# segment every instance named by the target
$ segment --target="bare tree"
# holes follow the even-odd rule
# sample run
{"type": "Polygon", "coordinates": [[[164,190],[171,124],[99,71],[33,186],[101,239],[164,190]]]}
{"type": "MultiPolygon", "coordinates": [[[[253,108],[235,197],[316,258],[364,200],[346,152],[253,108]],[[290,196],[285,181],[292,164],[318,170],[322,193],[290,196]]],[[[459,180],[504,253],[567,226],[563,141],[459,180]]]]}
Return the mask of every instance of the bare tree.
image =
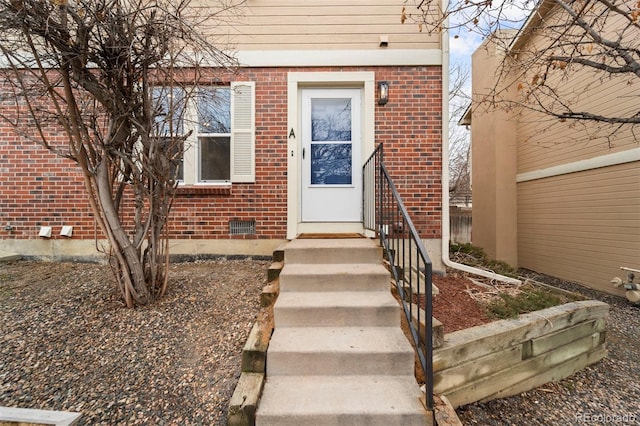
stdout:
{"type": "Polygon", "coordinates": [[[126,306],[148,304],[162,295],[167,287],[168,259],[167,228],[185,137],[180,128],[185,100],[194,93],[191,89],[204,79],[216,81],[211,69],[228,69],[234,65],[234,59],[209,41],[201,29],[216,24],[216,13],[228,12],[234,5],[208,2],[208,9],[196,9],[186,0],[0,0],[0,46],[2,66],[2,101],[5,106],[0,114],[23,136],[76,163],[82,172],[85,188],[96,222],[110,245],[105,250],[126,306]]]}
{"type": "Polygon", "coordinates": [[[640,3],[636,0],[506,0],[502,1],[482,0],[456,0],[446,4],[446,9],[441,11],[440,0],[415,0],[422,15],[410,17],[403,12],[403,21],[416,23],[421,31],[434,32],[448,30],[455,36],[463,32],[473,32],[498,45],[507,53],[497,76],[499,82],[491,93],[484,93],[482,100],[486,107],[527,108],[557,120],[598,123],[606,128],[610,135],[622,129],[633,131],[640,122],[640,3]],[[627,90],[619,95],[636,99],[635,107],[624,110],[601,109],[598,105],[584,101],[592,87],[618,79],[626,84],[627,90]],[[567,84],[571,81],[581,80],[585,85],[567,84]],[[535,43],[523,43],[526,38],[535,38],[535,43]]]}
{"type": "Polygon", "coordinates": [[[455,62],[450,65],[449,110],[449,180],[450,184],[449,191],[451,201],[469,203],[471,195],[471,151],[470,136],[468,130],[458,125],[459,121],[465,113],[471,101],[470,90],[470,69],[461,62],[455,62]]]}

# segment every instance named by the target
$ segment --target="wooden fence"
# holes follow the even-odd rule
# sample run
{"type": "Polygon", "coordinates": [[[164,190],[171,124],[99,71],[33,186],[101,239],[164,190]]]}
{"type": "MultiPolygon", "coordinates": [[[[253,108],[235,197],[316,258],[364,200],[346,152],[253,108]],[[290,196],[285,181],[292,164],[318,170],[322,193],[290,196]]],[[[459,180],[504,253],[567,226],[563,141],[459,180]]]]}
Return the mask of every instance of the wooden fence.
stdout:
{"type": "Polygon", "coordinates": [[[450,206],[450,241],[458,243],[471,243],[472,231],[472,213],[470,208],[454,206],[450,206]]]}

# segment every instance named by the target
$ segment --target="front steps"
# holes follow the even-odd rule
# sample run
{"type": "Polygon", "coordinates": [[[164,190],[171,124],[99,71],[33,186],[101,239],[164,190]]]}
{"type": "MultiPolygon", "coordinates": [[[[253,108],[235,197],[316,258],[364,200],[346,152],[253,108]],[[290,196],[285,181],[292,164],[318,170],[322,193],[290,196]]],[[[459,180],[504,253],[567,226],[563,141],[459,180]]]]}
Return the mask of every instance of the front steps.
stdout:
{"type": "Polygon", "coordinates": [[[403,375],[410,376],[414,374],[413,364],[414,354],[412,348],[405,345],[406,339],[400,327],[291,327],[271,340],[268,355],[268,372],[271,376],[290,375],[334,375],[403,375]]]}
{"type": "Polygon", "coordinates": [[[414,352],[400,328],[401,309],[389,290],[390,275],[383,265],[381,250],[373,240],[359,239],[324,239],[294,240],[285,247],[284,267],[280,274],[280,294],[274,306],[275,329],[267,353],[267,379],[257,413],[256,424],[260,426],[277,425],[429,425],[422,401],[424,397],[414,377],[414,352]]]}
{"type": "Polygon", "coordinates": [[[268,377],[258,410],[256,425],[302,426],[313,425],[329,425],[352,426],[427,425],[424,410],[417,399],[421,397],[414,378],[410,376],[307,376],[303,378],[296,376],[268,377]]]}
{"type": "Polygon", "coordinates": [[[275,327],[293,327],[300,326],[304,327],[349,326],[389,326],[393,323],[399,323],[399,312],[397,303],[388,292],[375,291],[371,292],[294,292],[289,293],[283,290],[281,283],[281,292],[274,306],[274,315],[275,327]]]}

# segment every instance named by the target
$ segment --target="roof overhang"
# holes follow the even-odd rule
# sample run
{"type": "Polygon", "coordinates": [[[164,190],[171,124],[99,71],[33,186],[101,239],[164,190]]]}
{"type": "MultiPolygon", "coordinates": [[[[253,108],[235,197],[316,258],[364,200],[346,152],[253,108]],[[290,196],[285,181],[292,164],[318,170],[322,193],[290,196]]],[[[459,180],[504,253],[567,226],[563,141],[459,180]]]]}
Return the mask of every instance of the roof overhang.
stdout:
{"type": "Polygon", "coordinates": [[[472,123],[472,117],[471,104],[469,104],[462,115],[457,124],[460,126],[470,126],[472,123]]]}
{"type": "Polygon", "coordinates": [[[517,52],[527,41],[533,32],[538,28],[540,24],[554,7],[557,4],[555,0],[540,0],[535,8],[534,8],[525,22],[516,34],[509,45],[507,50],[512,53],[517,52]]]}

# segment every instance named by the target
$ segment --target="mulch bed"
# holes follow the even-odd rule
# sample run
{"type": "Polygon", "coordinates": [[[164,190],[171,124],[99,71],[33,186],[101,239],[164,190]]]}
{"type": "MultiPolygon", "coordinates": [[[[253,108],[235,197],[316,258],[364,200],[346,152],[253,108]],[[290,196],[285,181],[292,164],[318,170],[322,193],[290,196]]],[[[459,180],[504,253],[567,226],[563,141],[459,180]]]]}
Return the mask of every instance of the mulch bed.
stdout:
{"type": "Polygon", "coordinates": [[[444,277],[439,275],[433,275],[433,282],[440,291],[440,293],[433,296],[433,316],[443,323],[445,332],[448,333],[475,326],[485,324],[492,321],[487,315],[481,305],[471,296],[469,291],[481,292],[486,291],[483,287],[475,285],[465,274],[453,272],[444,277]]]}

